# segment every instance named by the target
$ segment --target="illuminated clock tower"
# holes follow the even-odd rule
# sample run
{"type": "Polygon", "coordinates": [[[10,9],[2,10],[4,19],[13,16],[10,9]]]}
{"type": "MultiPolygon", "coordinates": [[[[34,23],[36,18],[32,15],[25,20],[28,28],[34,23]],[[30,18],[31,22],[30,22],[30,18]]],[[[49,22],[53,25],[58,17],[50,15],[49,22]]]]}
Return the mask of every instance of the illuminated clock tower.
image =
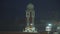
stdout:
{"type": "Polygon", "coordinates": [[[27,25],[24,31],[22,32],[35,32],[36,34],[37,31],[35,27],[34,26],[35,14],[34,5],[31,3],[27,5],[26,12],[26,19],[27,25]]]}

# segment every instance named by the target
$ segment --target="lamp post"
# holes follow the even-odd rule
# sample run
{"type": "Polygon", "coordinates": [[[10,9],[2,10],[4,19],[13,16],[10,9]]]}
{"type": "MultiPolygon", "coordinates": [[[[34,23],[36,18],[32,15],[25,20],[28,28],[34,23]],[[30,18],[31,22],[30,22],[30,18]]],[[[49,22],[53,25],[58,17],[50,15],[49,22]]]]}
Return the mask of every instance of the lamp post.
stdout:
{"type": "Polygon", "coordinates": [[[52,26],[52,24],[48,24],[48,26],[52,26]]]}
{"type": "Polygon", "coordinates": [[[51,30],[52,26],[52,24],[48,24],[48,26],[46,26],[46,30],[48,33],[49,34],[51,30]]]}

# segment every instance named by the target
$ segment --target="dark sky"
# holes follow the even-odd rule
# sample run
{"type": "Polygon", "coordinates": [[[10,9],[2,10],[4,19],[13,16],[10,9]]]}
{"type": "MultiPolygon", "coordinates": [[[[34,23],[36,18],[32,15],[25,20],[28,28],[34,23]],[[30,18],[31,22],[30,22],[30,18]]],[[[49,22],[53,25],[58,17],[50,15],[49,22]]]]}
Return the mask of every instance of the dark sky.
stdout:
{"type": "MultiPolygon", "coordinates": [[[[18,31],[22,30],[22,27],[23,29],[25,24],[26,26],[25,19],[25,10],[28,3],[30,3],[30,1],[31,0],[1,0],[0,3],[0,9],[1,7],[0,14],[1,14],[0,17],[0,31],[18,31]]],[[[48,19],[46,20],[52,19],[50,20],[55,19],[59,20],[60,18],[60,0],[34,0],[32,1],[31,1],[34,5],[35,6],[36,18],[37,22],[38,22],[42,19],[48,19]]]]}

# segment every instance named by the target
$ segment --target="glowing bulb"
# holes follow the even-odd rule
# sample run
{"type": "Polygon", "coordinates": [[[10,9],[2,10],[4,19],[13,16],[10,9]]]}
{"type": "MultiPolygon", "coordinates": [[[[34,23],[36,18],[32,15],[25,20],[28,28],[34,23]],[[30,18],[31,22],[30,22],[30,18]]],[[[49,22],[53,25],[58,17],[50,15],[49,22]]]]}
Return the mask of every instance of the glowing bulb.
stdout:
{"type": "Polygon", "coordinates": [[[52,26],[52,24],[48,24],[48,26],[52,26]]]}

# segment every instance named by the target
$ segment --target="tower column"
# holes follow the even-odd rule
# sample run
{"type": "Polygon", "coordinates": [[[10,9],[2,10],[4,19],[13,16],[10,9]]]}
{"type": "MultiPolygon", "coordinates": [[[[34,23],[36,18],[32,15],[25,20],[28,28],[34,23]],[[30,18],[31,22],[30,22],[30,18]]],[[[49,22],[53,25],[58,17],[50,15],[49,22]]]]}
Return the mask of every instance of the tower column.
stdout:
{"type": "Polygon", "coordinates": [[[27,17],[27,26],[29,26],[29,17],[27,17]]]}
{"type": "Polygon", "coordinates": [[[29,20],[30,14],[27,10],[26,12],[26,16],[27,22],[27,26],[29,26],[29,20]]]}
{"type": "Polygon", "coordinates": [[[33,12],[32,10],[32,22],[33,26],[34,26],[35,14],[34,10],[33,12]]]}

